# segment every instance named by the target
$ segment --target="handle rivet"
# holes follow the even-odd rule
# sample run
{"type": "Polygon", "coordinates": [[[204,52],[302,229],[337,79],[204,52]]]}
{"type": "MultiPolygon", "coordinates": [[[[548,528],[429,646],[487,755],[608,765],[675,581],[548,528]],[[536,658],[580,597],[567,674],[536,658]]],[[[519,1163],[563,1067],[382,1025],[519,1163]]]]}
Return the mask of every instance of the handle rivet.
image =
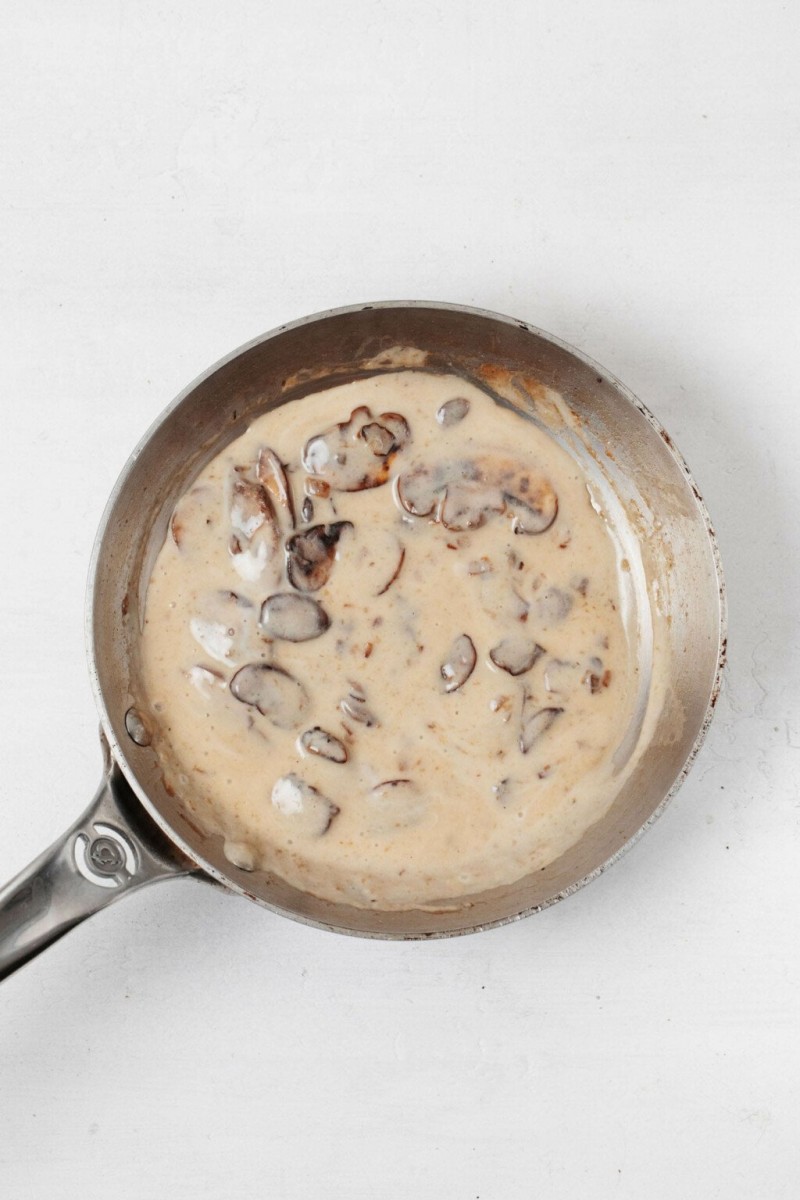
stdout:
{"type": "Polygon", "coordinates": [[[110,838],[105,836],[99,836],[93,840],[88,850],[88,857],[94,869],[104,875],[110,876],[116,874],[124,865],[124,857],[120,846],[110,838]]]}

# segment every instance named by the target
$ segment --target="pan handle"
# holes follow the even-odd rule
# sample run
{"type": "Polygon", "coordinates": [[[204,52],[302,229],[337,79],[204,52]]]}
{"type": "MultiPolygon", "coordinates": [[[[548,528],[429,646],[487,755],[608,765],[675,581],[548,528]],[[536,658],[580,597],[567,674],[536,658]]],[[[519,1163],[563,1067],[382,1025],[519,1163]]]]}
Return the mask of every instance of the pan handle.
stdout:
{"type": "Polygon", "coordinates": [[[60,839],[0,890],[0,981],[85,919],[133,891],[158,880],[187,874],[197,869],[167,839],[141,805],[116,764],[111,763],[89,808],[60,839]]]}

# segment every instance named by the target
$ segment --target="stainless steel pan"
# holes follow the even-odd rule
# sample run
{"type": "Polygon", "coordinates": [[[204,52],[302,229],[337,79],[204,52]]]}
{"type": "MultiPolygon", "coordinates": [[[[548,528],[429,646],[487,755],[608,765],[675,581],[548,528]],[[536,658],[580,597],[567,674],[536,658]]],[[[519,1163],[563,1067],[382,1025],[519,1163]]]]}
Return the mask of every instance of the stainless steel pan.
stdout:
{"type": "Polygon", "coordinates": [[[604,870],[652,823],[681,782],[699,748],[713,712],[725,653],[724,589],[713,531],[699,492],[669,436],[636,398],[587,358],[524,323],[473,309],[415,302],[379,304],[336,310],[286,325],[239,350],[207,372],[174,401],[133,452],[108,502],[93,553],[87,609],[87,634],[90,669],[101,719],[106,769],[92,805],[66,834],[0,892],[0,977],[15,969],[80,921],[133,890],[161,879],[187,873],[242,894],[277,912],[331,930],[384,938],[426,938],[479,930],[534,912],[569,894],[604,870]],[[638,524],[648,595],[656,593],[665,612],[660,626],[671,666],[663,707],[644,754],[609,812],[554,864],[511,885],[441,905],[441,911],[378,912],[332,903],[296,890],[274,875],[238,870],[223,856],[221,841],[194,828],[164,781],[157,758],[136,718],[140,698],[138,640],[148,578],[175,502],[190,480],[225,442],[239,435],[257,414],[326,385],[409,362],[408,351],[429,370],[455,370],[475,380],[502,400],[524,409],[542,385],[559,391],[574,418],[572,438],[638,524]]]}

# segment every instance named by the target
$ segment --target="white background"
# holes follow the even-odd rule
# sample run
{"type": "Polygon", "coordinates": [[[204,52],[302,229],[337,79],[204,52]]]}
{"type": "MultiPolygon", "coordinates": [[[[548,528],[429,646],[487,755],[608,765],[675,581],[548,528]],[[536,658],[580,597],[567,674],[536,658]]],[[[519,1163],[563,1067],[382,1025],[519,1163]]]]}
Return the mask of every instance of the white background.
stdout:
{"type": "Polygon", "coordinates": [[[569,2],[172,2],[12,0],[4,5],[0,46],[0,442],[1,879],[14,873],[70,822],[92,793],[101,768],[82,637],[84,579],[103,503],[133,443],[174,394],[216,358],[274,325],[329,306],[397,297],[448,300],[504,311],[569,340],[621,378],[659,415],[687,456],[716,521],[731,595],[731,663],[713,730],[691,777],[666,815],[630,855],[580,894],[538,917],[483,935],[428,944],[377,944],[313,931],[188,881],[153,887],[88,922],[0,988],[0,1193],[8,1200],[260,1196],[289,1200],[509,1200],[581,1198],[795,1200],[800,1186],[800,889],[798,645],[798,323],[800,295],[798,5],[764,0],[569,2]]]}

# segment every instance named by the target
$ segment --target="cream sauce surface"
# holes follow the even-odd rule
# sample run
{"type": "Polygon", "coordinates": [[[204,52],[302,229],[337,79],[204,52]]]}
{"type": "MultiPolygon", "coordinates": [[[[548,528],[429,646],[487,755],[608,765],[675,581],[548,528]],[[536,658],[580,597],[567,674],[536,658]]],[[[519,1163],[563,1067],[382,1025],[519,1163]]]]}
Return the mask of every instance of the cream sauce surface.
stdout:
{"type": "Polygon", "coordinates": [[[607,810],[620,786],[619,749],[630,737],[639,684],[634,622],[626,587],[627,563],[578,463],[537,425],[458,377],[405,370],[327,389],[267,412],[207,464],[177,505],[148,586],[142,648],[148,715],[168,778],[197,823],[224,838],[228,860],[244,869],[266,869],[320,898],[389,910],[428,905],[510,882],[556,859],[607,810]]]}

